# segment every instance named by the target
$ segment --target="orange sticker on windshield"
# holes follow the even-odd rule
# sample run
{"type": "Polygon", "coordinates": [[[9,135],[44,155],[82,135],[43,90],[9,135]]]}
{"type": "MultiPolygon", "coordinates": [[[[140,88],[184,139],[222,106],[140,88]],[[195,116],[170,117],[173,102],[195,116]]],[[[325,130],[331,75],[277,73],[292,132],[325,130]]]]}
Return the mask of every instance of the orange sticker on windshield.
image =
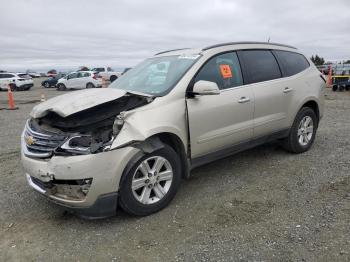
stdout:
{"type": "Polygon", "coordinates": [[[232,76],[232,74],[231,69],[229,65],[220,65],[220,71],[223,78],[231,78],[232,76]]]}

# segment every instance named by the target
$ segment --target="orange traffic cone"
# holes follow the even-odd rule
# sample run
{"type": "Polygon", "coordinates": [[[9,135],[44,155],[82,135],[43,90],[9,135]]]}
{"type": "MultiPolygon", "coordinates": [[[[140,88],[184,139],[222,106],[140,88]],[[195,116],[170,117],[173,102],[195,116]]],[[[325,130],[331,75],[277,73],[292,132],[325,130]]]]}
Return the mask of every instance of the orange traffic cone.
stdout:
{"type": "Polygon", "coordinates": [[[14,110],[19,108],[14,106],[16,105],[15,104],[13,95],[10,85],[8,85],[8,102],[9,106],[8,110],[14,110]]]}
{"type": "Polygon", "coordinates": [[[328,70],[329,68],[328,74],[327,83],[326,83],[328,88],[331,88],[332,86],[332,82],[333,84],[332,79],[332,67],[330,64],[329,66],[328,70]]]}

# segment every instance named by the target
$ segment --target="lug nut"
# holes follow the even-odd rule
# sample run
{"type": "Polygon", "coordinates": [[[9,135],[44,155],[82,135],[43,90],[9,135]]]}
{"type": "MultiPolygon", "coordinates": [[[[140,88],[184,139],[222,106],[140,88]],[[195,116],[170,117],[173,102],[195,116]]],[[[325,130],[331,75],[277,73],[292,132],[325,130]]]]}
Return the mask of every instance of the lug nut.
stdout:
{"type": "Polygon", "coordinates": [[[151,181],[148,179],[146,179],[145,182],[147,184],[151,181]]]}
{"type": "Polygon", "coordinates": [[[151,184],[147,186],[149,187],[147,188],[152,188],[152,184],[151,184]]]}
{"type": "Polygon", "coordinates": [[[148,177],[151,177],[153,175],[150,173],[149,172],[148,177]]]}

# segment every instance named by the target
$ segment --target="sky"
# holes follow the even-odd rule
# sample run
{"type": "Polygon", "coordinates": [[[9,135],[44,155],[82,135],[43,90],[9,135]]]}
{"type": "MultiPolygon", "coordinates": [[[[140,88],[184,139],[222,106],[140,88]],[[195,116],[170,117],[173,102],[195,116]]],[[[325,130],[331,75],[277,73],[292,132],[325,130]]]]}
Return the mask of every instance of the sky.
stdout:
{"type": "Polygon", "coordinates": [[[100,1],[78,0],[0,0],[0,70],[15,71],[23,71],[28,70],[45,71],[49,69],[76,69],[80,66],[111,66],[117,68],[132,67],[144,59],[164,50],[188,47],[198,48],[218,43],[236,41],[268,41],[294,45],[308,56],[317,54],[328,60],[350,60],[350,0],[281,0],[277,1],[271,0],[152,0],[145,1],[137,0],[104,0],[100,1]]]}

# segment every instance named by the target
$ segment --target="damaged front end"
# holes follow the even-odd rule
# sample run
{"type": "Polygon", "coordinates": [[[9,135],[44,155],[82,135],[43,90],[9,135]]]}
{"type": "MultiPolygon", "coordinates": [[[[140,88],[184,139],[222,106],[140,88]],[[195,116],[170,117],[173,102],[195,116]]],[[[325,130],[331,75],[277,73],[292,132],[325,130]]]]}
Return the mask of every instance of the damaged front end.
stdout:
{"type": "Polygon", "coordinates": [[[53,110],[48,109],[41,117],[28,119],[23,135],[23,139],[25,143],[23,150],[26,156],[34,158],[49,158],[54,155],[66,156],[69,155],[77,155],[94,154],[109,150],[114,140],[120,131],[124,123],[123,112],[138,108],[151,102],[154,98],[133,94],[128,93],[116,99],[76,112],[72,114],[63,116],[53,110]]]}

